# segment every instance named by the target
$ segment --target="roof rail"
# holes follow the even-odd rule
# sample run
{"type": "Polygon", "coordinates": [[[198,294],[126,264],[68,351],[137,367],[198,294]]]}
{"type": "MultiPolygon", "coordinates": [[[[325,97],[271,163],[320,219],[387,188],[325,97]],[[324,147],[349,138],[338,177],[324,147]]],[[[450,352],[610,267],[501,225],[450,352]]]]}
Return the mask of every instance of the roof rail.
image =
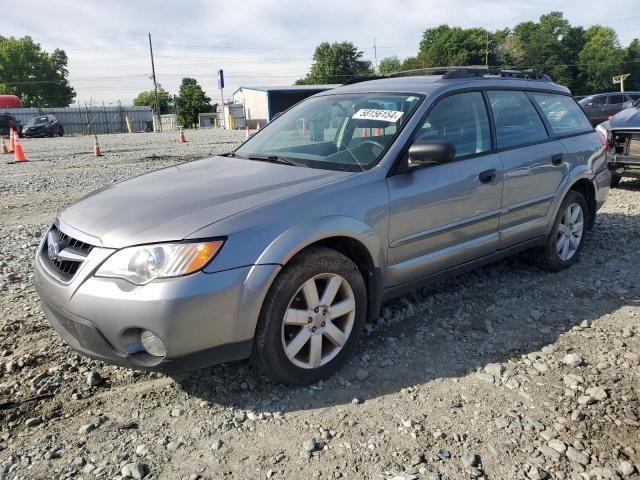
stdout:
{"type": "Polygon", "coordinates": [[[495,67],[477,66],[472,66],[470,67],[459,67],[444,74],[442,78],[447,79],[478,78],[482,78],[488,76],[498,76],[504,78],[514,78],[552,82],[551,76],[530,69],[528,70],[502,70],[495,67]]]}

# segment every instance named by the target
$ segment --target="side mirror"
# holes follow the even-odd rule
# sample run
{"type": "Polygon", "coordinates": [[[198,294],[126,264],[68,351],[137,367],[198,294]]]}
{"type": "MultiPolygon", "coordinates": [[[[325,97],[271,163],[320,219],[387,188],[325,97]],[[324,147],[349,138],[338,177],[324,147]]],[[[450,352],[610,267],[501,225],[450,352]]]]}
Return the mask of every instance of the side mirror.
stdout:
{"type": "Polygon", "coordinates": [[[409,167],[415,167],[445,163],[451,160],[455,157],[455,148],[451,142],[437,142],[416,143],[412,144],[409,150],[409,160],[408,158],[409,167]]]}

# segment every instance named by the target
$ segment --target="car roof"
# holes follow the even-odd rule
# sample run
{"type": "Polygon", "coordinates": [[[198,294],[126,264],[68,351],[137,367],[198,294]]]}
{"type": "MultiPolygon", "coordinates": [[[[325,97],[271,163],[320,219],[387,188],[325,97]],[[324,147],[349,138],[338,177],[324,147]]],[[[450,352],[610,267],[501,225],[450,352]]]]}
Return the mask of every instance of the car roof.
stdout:
{"type": "Polygon", "coordinates": [[[539,90],[553,93],[570,94],[570,89],[547,80],[537,80],[492,76],[487,76],[468,78],[447,78],[441,75],[393,77],[365,81],[341,86],[331,90],[317,94],[316,96],[332,95],[346,93],[361,93],[374,92],[432,94],[438,92],[468,88],[503,88],[525,90],[539,90]]]}

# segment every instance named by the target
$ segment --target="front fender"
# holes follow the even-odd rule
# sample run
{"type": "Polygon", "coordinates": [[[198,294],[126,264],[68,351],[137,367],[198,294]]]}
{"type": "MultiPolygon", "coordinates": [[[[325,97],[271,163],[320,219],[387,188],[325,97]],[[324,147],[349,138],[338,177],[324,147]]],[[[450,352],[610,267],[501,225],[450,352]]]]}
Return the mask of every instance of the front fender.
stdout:
{"type": "Polygon", "coordinates": [[[312,244],[331,237],[347,237],[361,243],[367,250],[372,260],[374,268],[380,269],[386,264],[383,243],[375,234],[370,226],[354,218],[345,216],[326,216],[302,222],[290,227],[275,238],[264,250],[255,264],[275,264],[286,265],[292,257],[308,246],[312,244]]]}

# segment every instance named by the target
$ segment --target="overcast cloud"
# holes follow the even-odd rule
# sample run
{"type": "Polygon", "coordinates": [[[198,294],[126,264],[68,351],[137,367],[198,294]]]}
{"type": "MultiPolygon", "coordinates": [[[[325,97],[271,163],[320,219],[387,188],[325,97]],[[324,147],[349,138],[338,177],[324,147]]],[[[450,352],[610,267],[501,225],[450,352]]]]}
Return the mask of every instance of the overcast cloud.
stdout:
{"type": "Polygon", "coordinates": [[[403,57],[415,55],[423,29],[444,23],[465,27],[501,28],[534,19],[552,10],[562,10],[573,25],[589,26],[596,23],[615,27],[623,46],[640,35],[640,0],[585,1],[477,0],[394,0],[326,0],[315,2],[300,0],[250,0],[220,1],[186,0],[179,2],[151,1],[65,1],[31,0],[26,8],[2,8],[2,36],[29,35],[46,49],[63,48],[69,56],[70,78],[80,104],[86,101],[130,104],[137,92],[152,88],[147,32],[152,34],[158,82],[167,90],[176,94],[182,76],[196,77],[215,102],[220,96],[216,86],[216,70],[224,67],[226,79],[225,95],[229,95],[239,86],[288,85],[308,72],[314,47],[322,41],[352,41],[363,51],[366,59],[374,61],[373,43],[376,38],[378,59],[392,55],[403,57]]]}

